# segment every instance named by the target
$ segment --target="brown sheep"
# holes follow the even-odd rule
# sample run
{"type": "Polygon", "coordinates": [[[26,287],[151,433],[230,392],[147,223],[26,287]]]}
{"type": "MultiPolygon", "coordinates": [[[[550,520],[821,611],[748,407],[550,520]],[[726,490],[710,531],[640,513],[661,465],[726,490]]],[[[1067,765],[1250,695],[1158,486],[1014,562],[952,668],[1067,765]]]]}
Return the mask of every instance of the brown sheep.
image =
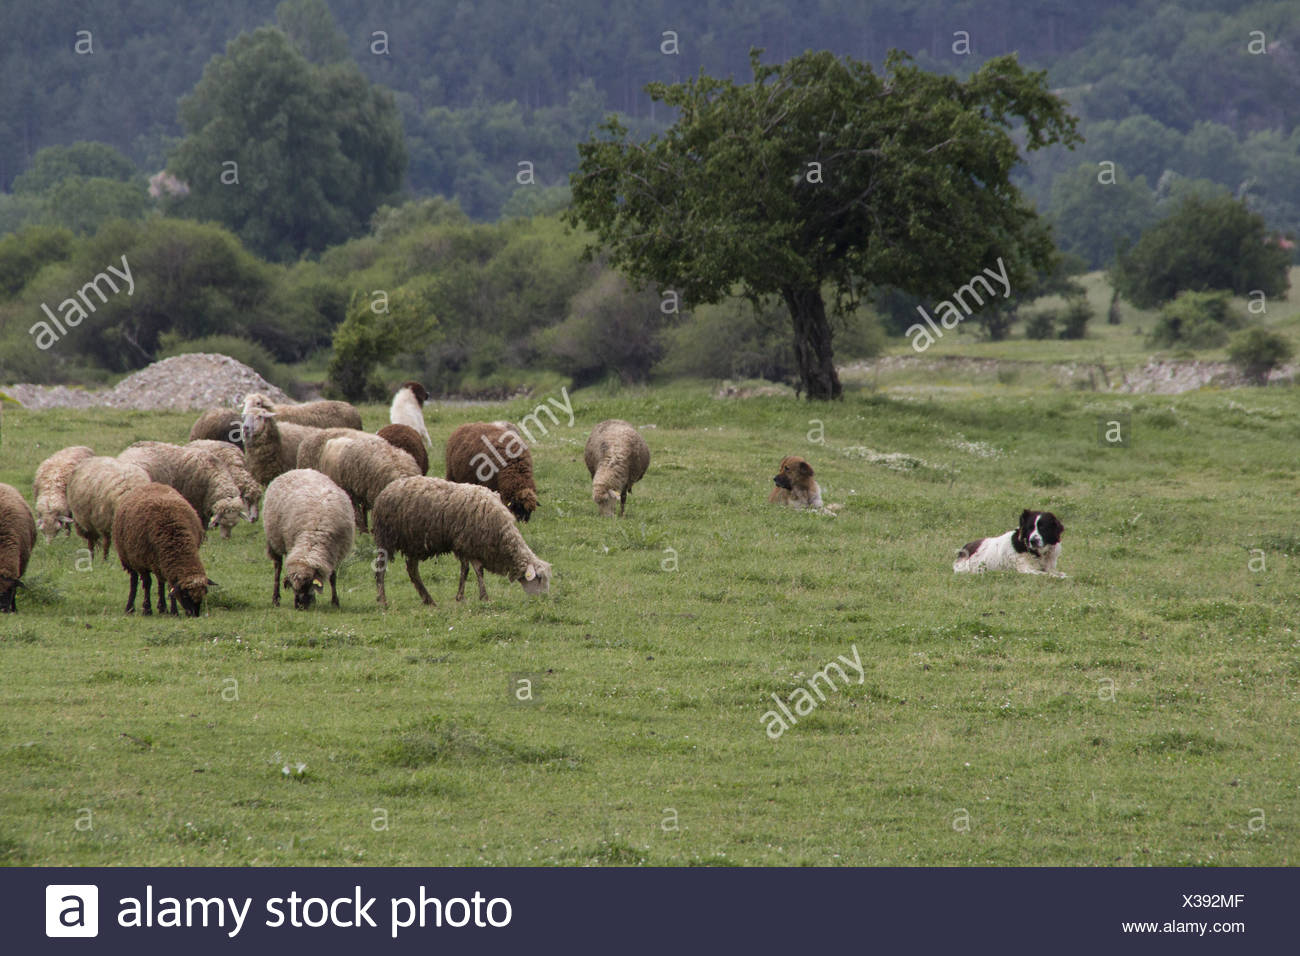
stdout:
{"type": "Polygon", "coordinates": [[[36,524],[31,510],[20,493],[9,484],[0,484],[0,613],[16,612],[16,589],[22,586],[21,579],[26,570],[31,553],[36,541],[36,524]]]}
{"type": "Polygon", "coordinates": [[[454,430],[447,440],[445,452],[447,479],[454,482],[482,485],[498,493],[502,501],[519,521],[527,521],[538,506],[538,498],[533,476],[531,453],[518,433],[507,423],[489,423],[478,422],[463,425],[454,430]]]}
{"type": "Polygon", "coordinates": [[[415,429],[407,425],[399,424],[390,424],[380,429],[376,434],[394,446],[406,452],[411,455],[420,471],[421,476],[427,474],[428,468],[428,456],[425,444],[420,435],[415,429]]]}
{"type": "Polygon", "coordinates": [[[212,585],[199,558],[199,548],[204,532],[199,516],[181,494],[168,485],[152,482],[129,493],[119,504],[113,522],[113,539],[122,567],[130,574],[130,588],[125,613],[134,613],[138,578],[143,577],[144,601],[143,614],[151,615],[150,573],[157,577],[159,590],[158,611],[166,614],[166,596],[171,595],[171,614],[177,614],[177,599],[188,616],[198,616],[208,587],[212,585]]]}

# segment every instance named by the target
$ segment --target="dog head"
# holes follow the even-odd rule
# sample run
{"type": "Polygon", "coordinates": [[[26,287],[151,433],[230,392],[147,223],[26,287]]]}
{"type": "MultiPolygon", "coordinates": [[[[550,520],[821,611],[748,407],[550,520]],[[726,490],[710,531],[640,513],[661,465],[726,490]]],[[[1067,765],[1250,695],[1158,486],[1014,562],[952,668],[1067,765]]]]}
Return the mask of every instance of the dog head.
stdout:
{"type": "Polygon", "coordinates": [[[1060,542],[1064,529],[1063,525],[1055,515],[1049,512],[1042,512],[1026,509],[1021,514],[1018,528],[1012,543],[1018,545],[1017,550],[1027,550],[1035,554],[1060,542]]]}
{"type": "Polygon", "coordinates": [[[813,479],[814,471],[807,461],[797,456],[787,456],[781,462],[779,472],[773,478],[775,485],[780,488],[787,490],[792,490],[796,487],[806,487],[813,479]]]}
{"type": "Polygon", "coordinates": [[[421,406],[428,401],[429,396],[422,384],[414,381],[407,381],[402,384],[401,388],[410,390],[413,396],[421,406]]]}

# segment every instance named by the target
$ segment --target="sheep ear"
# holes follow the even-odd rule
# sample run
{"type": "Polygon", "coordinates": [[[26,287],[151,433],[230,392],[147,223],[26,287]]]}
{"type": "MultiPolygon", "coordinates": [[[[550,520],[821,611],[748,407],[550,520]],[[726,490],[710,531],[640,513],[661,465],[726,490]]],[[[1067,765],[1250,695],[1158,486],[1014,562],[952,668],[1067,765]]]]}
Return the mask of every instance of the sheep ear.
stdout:
{"type": "Polygon", "coordinates": [[[537,576],[536,568],[530,563],[527,568],[525,575],[525,581],[533,581],[537,576]]]}
{"type": "Polygon", "coordinates": [[[253,516],[248,508],[241,510],[240,515],[243,520],[251,522],[253,521],[253,516]]]}
{"type": "Polygon", "coordinates": [[[216,528],[218,523],[218,518],[215,514],[210,520],[208,526],[209,529],[216,528]]]}
{"type": "Polygon", "coordinates": [[[323,591],[324,584],[319,578],[315,578],[312,582],[313,588],[319,593],[323,591]]]}
{"type": "Polygon", "coordinates": [[[208,586],[213,588],[217,588],[222,587],[218,583],[209,578],[208,577],[206,582],[208,586]]]}

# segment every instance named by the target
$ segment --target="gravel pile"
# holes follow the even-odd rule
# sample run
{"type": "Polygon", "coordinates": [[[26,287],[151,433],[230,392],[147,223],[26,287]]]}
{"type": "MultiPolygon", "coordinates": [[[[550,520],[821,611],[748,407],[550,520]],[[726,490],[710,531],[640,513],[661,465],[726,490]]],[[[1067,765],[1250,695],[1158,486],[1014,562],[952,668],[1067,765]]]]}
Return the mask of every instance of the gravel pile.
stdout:
{"type": "Polygon", "coordinates": [[[22,384],[0,387],[7,395],[28,409],[105,407],[144,410],[191,410],[215,407],[232,407],[240,403],[245,393],[254,391],[266,394],[276,403],[292,403],[292,399],[281,390],[267,382],[252,369],[227,356],[213,353],[193,353],[173,357],[155,363],[124,379],[111,389],[88,390],[58,386],[22,384]]]}

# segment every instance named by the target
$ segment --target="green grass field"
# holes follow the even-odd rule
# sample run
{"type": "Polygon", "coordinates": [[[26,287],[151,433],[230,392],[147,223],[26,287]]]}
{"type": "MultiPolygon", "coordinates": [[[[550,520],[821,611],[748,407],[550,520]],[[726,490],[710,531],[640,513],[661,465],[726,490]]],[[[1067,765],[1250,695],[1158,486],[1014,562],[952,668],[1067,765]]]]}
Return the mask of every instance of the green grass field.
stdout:
{"type": "MultiPolygon", "coordinates": [[[[995,384],[949,396],[853,390],[843,403],[813,406],[782,398],[718,401],[703,387],[573,394],[576,426],[555,428],[533,448],[542,507],[523,533],[556,571],[550,596],[529,600],[518,586],[489,575],[490,603],[453,602],[457,564],[449,556],[423,566],[438,607],[423,608],[399,567],[389,576],[390,611],[376,610],[369,535],[339,574],[342,609],[270,608],[271,575],[260,523],[203,545],[208,574],[220,583],[199,619],[125,617],[126,576],[114,560],[78,569],[79,539],[37,545],[17,614],[0,618],[0,860],[19,865],[855,864],[1295,865],[1299,843],[1300,527],[1297,522],[1300,391],[1290,388],[1200,392],[1174,398],[1024,390],[995,384]],[[1024,506],[1054,510],[1066,524],[1061,580],[1024,574],[953,576],[952,552],[967,539],[1006,531],[1024,506]],[[588,429],[609,416],[643,426],[654,460],[621,521],[598,520],[581,454],[588,429]],[[787,453],[809,457],[839,517],[778,510],[765,503],[778,460],[787,453]],[[854,658],[864,665],[774,741],[762,716],[838,655],[854,658]],[[1131,416],[1130,447],[1101,447],[1098,418],[1131,416]]],[[[7,410],[0,477],[29,495],[36,463],[57,448],[81,442],[113,454],[135,439],[185,440],[192,414],[7,410]]],[[[460,421],[522,416],[543,394],[526,403],[441,410],[429,423],[438,442],[460,421]]],[[[367,427],[383,424],[386,409],[366,407],[367,427]]]]}

